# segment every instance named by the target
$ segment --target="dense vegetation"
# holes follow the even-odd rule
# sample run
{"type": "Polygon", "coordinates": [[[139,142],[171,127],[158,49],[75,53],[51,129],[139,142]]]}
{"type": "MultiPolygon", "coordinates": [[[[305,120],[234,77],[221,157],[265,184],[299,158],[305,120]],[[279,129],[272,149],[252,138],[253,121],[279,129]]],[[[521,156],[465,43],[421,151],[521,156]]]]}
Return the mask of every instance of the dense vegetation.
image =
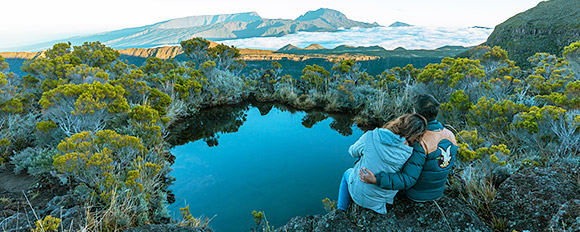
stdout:
{"type": "MultiPolygon", "coordinates": [[[[245,65],[237,48],[221,45],[210,48],[207,40],[196,38],[180,42],[190,61],[182,62],[150,58],[140,67],[121,62],[119,53],[97,42],[74,46],[65,43],[57,44],[46,52],[46,57],[27,61],[21,68],[27,75],[20,77],[10,72],[7,64],[0,57],[0,162],[11,162],[17,171],[25,171],[32,175],[55,177],[68,186],[69,192],[78,201],[91,206],[87,210],[92,215],[83,222],[87,229],[110,230],[133,227],[148,223],[169,223],[167,188],[173,182],[169,174],[172,159],[167,141],[168,127],[181,118],[195,114],[208,107],[227,104],[236,104],[249,100],[280,103],[300,109],[319,109],[329,112],[344,112],[352,114],[357,125],[378,126],[399,115],[410,111],[409,99],[415,93],[431,93],[442,102],[440,119],[457,130],[457,137],[460,144],[460,161],[453,172],[464,181],[452,183],[461,195],[487,222],[501,221],[491,213],[488,202],[493,200],[494,176],[512,172],[524,166],[548,166],[560,162],[569,162],[578,166],[580,133],[580,41],[564,47],[563,57],[540,52],[529,59],[533,69],[523,70],[515,65],[502,48],[481,46],[471,50],[471,58],[447,58],[418,70],[411,65],[387,70],[376,76],[369,75],[353,60],[337,61],[329,71],[317,65],[307,65],[299,78],[281,74],[284,67],[273,61],[270,67],[242,74],[245,65]]],[[[199,225],[203,220],[193,218],[184,207],[184,225],[199,225]]],[[[54,224],[55,218],[49,217],[44,220],[54,224]]]]}

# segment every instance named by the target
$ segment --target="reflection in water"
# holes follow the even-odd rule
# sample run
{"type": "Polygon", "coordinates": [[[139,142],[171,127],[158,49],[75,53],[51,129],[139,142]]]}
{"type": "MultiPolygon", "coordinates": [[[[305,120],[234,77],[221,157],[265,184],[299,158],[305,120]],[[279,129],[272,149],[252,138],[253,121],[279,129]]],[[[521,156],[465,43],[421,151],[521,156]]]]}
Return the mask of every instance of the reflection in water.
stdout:
{"type": "Polygon", "coordinates": [[[302,120],[302,125],[306,127],[307,128],[312,128],[315,124],[328,118],[328,116],[321,112],[310,112],[312,113],[307,113],[305,117],[302,120]]]}
{"type": "Polygon", "coordinates": [[[338,132],[342,135],[345,136],[349,136],[353,134],[352,126],[353,124],[353,120],[352,116],[344,114],[340,115],[335,115],[331,117],[335,120],[330,124],[330,128],[338,132]]]}
{"type": "Polygon", "coordinates": [[[308,112],[302,121],[302,125],[308,128],[312,128],[312,126],[319,122],[331,117],[334,120],[330,124],[331,129],[335,130],[342,135],[347,136],[352,135],[353,131],[352,132],[352,127],[354,122],[352,116],[347,114],[334,114],[330,115],[326,113],[322,112],[314,111],[316,112],[308,112]]]}
{"type": "Polygon", "coordinates": [[[255,107],[258,108],[259,111],[262,116],[266,115],[271,111],[274,106],[274,104],[254,104],[255,107]]]}
{"type": "Polygon", "coordinates": [[[345,115],[327,114],[315,111],[305,112],[274,104],[245,105],[214,108],[184,120],[172,127],[172,133],[179,136],[173,138],[174,143],[171,152],[176,158],[171,175],[176,179],[171,188],[176,197],[176,202],[170,206],[173,217],[178,218],[179,213],[178,209],[188,204],[192,215],[214,217],[209,226],[217,232],[228,231],[248,231],[253,224],[253,218],[251,214],[252,210],[265,211],[271,226],[280,227],[293,217],[325,213],[321,200],[327,197],[336,200],[338,186],[344,170],[352,166],[355,160],[347,152],[349,146],[359,138],[363,132],[353,125],[351,118],[345,115]]]}
{"type": "Polygon", "coordinates": [[[196,141],[202,139],[206,142],[208,146],[217,146],[218,144],[219,133],[230,133],[238,131],[239,127],[246,121],[246,112],[249,108],[249,104],[245,103],[246,104],[231,105],[215,107],[203,110],[190,117],[182,119],[175,123],[169,128],[170,134],[168,142],[173,146],[183,145],[191,141],[196,141]]]}
{"type": "MultiPolygon", "coordinates": [[[[209,108],[201,111],[187,118],[182,119],[173,124],[169,129],[171,133],[167,141],[173,146],[177,146],[202,139],[209,147],[218,145],[219,134],[237,132],[246,120],[247,112],[249,109],[250,103],[241,103],[236,105],[229,105],[209,108]]],[[[352,115],[346,114],[331,114],[319,111],[314,110],[306,112],[302,120],[302,125],[307,128],[311,128],[316,124],[328,118],[331,118],[330,128],[336,131],[343,136],[350,136],[353,132],[352,127],[354,123],[352,115]]],[[[273,103],[251,103],[253,107],[257,108],[262,116],[266,115],[274,108],[284,112],[296,113],[300,111],[290,107],[273,103]]]]}

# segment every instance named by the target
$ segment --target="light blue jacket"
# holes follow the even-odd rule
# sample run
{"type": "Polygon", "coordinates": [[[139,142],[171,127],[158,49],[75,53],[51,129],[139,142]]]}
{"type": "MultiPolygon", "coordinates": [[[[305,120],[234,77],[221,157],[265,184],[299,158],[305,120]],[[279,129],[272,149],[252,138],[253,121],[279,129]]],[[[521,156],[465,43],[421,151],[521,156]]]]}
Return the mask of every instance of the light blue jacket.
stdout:
{"type": "Polygon", "coordinates": [[[379,128],[364,133],[355,144],[349,148],[349,152],[353,157],[361,159],[355,165],[354,169],[350,176],[348,183],[349,192],[354,202],[363,207],[373,210],[378,213],[382,214],[386,214],[386,203],[393,204],[393,198],[399,190],[391,190],[383,189],[376,185],[364,183],[360,180],[358,172],[363,166],[374,173],[384,172],[389,173],[399,172],[404,164],[411,155],[413,148],[405,144],[405,139],[384,128],[379,128]]]}

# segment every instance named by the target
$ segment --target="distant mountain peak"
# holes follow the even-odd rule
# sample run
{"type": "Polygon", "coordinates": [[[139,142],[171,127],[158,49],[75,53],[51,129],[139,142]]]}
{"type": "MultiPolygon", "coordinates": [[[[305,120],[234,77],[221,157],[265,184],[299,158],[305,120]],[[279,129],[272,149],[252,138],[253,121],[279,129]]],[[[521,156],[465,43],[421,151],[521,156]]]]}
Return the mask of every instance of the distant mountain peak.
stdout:
{"type": "Polygon", "coordinates": [[[277,50],[281,52],[287,51],[291,51],[306,50],[324,50],[325,48],[318,44],[312,44],[308,46],[305,48],[300,48],[291,44],[289,44],[285,46],[277,50]]]}
{"type": "Polygon", "coordinates": [[[314,11],[309,11],[303,15],[297,18],[296,21],[307,23],[313,23],[320,27],[343,28],[350,28],[354,27],[367,28],[380,26],[375,23],[373,24],[355,21],[348,18],[342,13],[336,10],[325,8],[321,8],[314,11]]]}
{"type": "Polygon", "coordinates": [[[409,24],[402,22],[397,21],[388,26],[391,27],[407,27],[414,26],[409,24]]]}
{"type": "Polygon", "coordinates": [[[291,44],[289,44],[277,50],[280,51],[287,51],[301,49],[291,44]]]}
{"type": "Polygon", "coordinates": [[[303,49],[307,50],[316,50],[325,49],[325,48],[318,44],[312,44],[307,47],[303,49]]]}
{"type": "Polygon", "coordinates": [[[332,18],[338,18],[347,19],[347,17],[342,13],[336,10],[325,8],[321,8],[315,11],[309,11],[303,15],[302,15],[295,20],[298,21],[307,21],[319,19],[332,18]]]}

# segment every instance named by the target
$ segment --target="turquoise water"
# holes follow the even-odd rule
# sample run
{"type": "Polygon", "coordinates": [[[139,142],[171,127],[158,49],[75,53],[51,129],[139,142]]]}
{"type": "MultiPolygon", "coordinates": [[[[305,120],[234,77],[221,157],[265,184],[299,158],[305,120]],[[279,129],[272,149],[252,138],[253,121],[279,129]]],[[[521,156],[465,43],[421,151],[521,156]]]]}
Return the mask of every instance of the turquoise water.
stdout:
{"type": "Polygon", "coordinates": [[[350,118],[342,116],[328,117],[321,113],[292,112],[272,106],[253,107],[248,105],[216,110],[182,123],[176,130],[181,131],[182,137],[174,140],[174,144],[183,144],[174,147],[171,151],[176,157],[172,174],[176,179],[172,188],[177,201],[169,206],[175,219],[179,218],[179,208],[189,203],[192,216],[204,215],[213,219],[209,226],[217,232],[230,231],[249,231],[254,224],[251,212],[255,210],[264,212],[271,226],[279,227],[288,222],[292,217],[316,214],[322,214],[326,212],[321,201],[326,197],[336,201],[340,179],[345,170],[353,165],[355,160],[347,152],[348,147],[364,133],[352,125],[350,118]]]}

